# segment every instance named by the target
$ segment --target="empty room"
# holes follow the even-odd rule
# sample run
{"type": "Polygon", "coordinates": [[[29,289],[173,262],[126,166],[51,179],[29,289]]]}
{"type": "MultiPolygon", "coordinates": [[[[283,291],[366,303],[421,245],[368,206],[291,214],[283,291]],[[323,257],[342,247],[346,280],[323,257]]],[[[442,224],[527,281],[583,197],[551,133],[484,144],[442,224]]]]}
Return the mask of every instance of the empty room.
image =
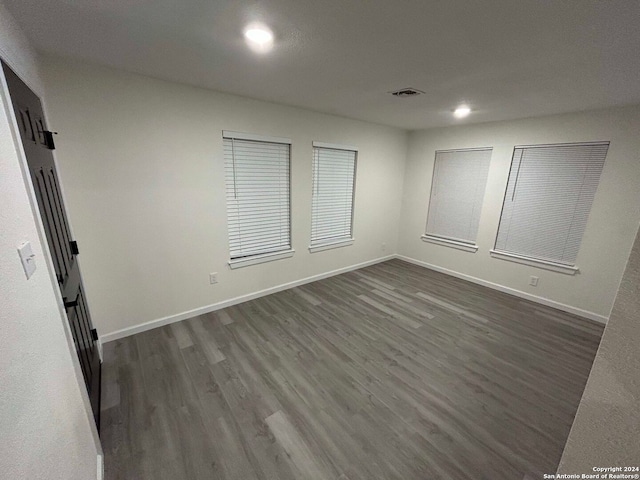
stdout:
{"type": "Polygon", "coordinates": [[[534,480],[571,478],[640,479],[640,3],[636,0],[411,1],[175,0],[0,0],[0,439],[1,480],[375,480],[534,480]]]}

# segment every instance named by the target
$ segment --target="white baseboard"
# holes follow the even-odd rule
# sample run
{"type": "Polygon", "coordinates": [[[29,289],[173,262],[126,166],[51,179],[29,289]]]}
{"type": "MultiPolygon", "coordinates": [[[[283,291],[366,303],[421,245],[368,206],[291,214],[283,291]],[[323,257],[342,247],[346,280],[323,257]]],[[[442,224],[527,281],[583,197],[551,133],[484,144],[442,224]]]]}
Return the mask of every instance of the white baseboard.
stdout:
{"type": "Polygon", "coordinates": [[[187,319],[196,316],[208,313],[231,306],[258,298],[302,285],[337,275],[372,265],[395,258],[396,254],[383,257],[327,272],[319,274],[276,286],[256,292],[237,297],[177,314],[150,321],[137,325],[112,332],[107,334],[101,335],[100,340],[102,344],[162,326],[187,319]]]}
{"type": "Polygon", "coordinates": [[[522,298],[534,302],[587,318],[605,325],[609,319],[605,316],[508,287],[411,258],[401,255],[389,255],[383,257],[301,279],[230,299],[177,314],[157,319],[102,335],[99,342],[102,344],[162,326],[221,309],[295,287],[372,265],[395,258],[426,268],[522,298]]]}
{"type": "Polygon", "coordinates": [[[395,258],[426,268],[455,277],[512,295],[537,303],[580,316],[597,322],[603,324],[607,323],[608,317],[592,312],[558,302],[498,284],[431,264],[425,262],[401,255],[395,255],[395,258]]]}
{"type": "Polygon", "coordinates": [[[97,474],[96,479],[99,480],[103,480],[104,478],[104,458],[101,454],[97,456],[97,474]]]}

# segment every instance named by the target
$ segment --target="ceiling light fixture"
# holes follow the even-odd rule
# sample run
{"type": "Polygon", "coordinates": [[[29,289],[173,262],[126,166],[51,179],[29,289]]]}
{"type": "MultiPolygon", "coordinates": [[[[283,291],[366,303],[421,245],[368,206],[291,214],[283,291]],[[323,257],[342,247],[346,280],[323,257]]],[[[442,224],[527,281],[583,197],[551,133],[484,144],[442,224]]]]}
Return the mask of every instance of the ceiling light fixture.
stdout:
{"type": "Polygon", "coordinates": [[[469,115],[471,111],[470,107],[466,105],[462,105],[455,109],[453,113],[453,115],[457,118],[463,118],[469,115]]]}
{"type": "Polygon", "coordinates": [[[270,29],[262,25],[256,24],[250,24],[244,31],[244,35],[250,48],[259,53],[264,53],[270,50],[273,46],[274,36],[270,29]]]}

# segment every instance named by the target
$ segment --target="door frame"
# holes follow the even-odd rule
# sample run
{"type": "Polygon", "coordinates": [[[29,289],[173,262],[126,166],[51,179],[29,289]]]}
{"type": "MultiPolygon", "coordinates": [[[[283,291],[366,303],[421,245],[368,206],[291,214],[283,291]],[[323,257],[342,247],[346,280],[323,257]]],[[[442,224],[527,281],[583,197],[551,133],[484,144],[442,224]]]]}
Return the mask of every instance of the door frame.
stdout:
{"type": "MultiPolygon", "coordinates": [[[[66,312],[54,269],[53,262],[30,174],[28,165],[21,139],[19,127],[14,113],[7,82],[4,73],[0,67],[0,99],[1,105],[8,120],[13,144],[18,156],[20,169],[28,196],[31,211],[34,218],[38,238],[42,246],[43,258],[58,308],[58,318],[62,325],[70,358],[73,366],[76,383],[80,392],[86,416],[90,426],[95,447],[98,454],[98,479],[103,479],[103,469],[104,455],[98,432],[78,357],[76,353],[70,325],[67,319],[66,312]]],[[[34,89],[32,83],[26,79],[23,70],[19,68],[5,52],[0,50],[0,57],[36,95],[40,98],[45,118],[47,117],[46,103],[40,89],[34,89]]],[[[58,163],[55,150],[51,152],[57,169],[58,163]]],[[[98,341],[98,350],[102,361],[102,343],[98,341]]],[[[64,199],[64,187],[60,179],[61,193],[64,199]]],[[[72,237],[75,238],[71,223],[69,227],[72,237]]]]}

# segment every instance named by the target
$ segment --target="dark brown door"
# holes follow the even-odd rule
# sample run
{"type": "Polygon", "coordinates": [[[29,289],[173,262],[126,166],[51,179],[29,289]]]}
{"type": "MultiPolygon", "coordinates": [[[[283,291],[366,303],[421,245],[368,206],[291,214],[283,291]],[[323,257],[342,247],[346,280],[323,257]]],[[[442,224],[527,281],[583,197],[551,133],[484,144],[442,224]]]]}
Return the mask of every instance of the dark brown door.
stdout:
{"type": "Polygon", "coordinates": [[[55,165],[52,153],[53,145],[52,135],[47,129],[40,100],[3,61],[2,63],[28,165],[54,266],[59,287],[61,291],[67,315],[97,426],[99,427],[99,414],[101,365],[99,357],[96,332],[92,324],[84,293],[81,276],[76,258],[78,251],[77,245],[71,238],[55,165]]]}

